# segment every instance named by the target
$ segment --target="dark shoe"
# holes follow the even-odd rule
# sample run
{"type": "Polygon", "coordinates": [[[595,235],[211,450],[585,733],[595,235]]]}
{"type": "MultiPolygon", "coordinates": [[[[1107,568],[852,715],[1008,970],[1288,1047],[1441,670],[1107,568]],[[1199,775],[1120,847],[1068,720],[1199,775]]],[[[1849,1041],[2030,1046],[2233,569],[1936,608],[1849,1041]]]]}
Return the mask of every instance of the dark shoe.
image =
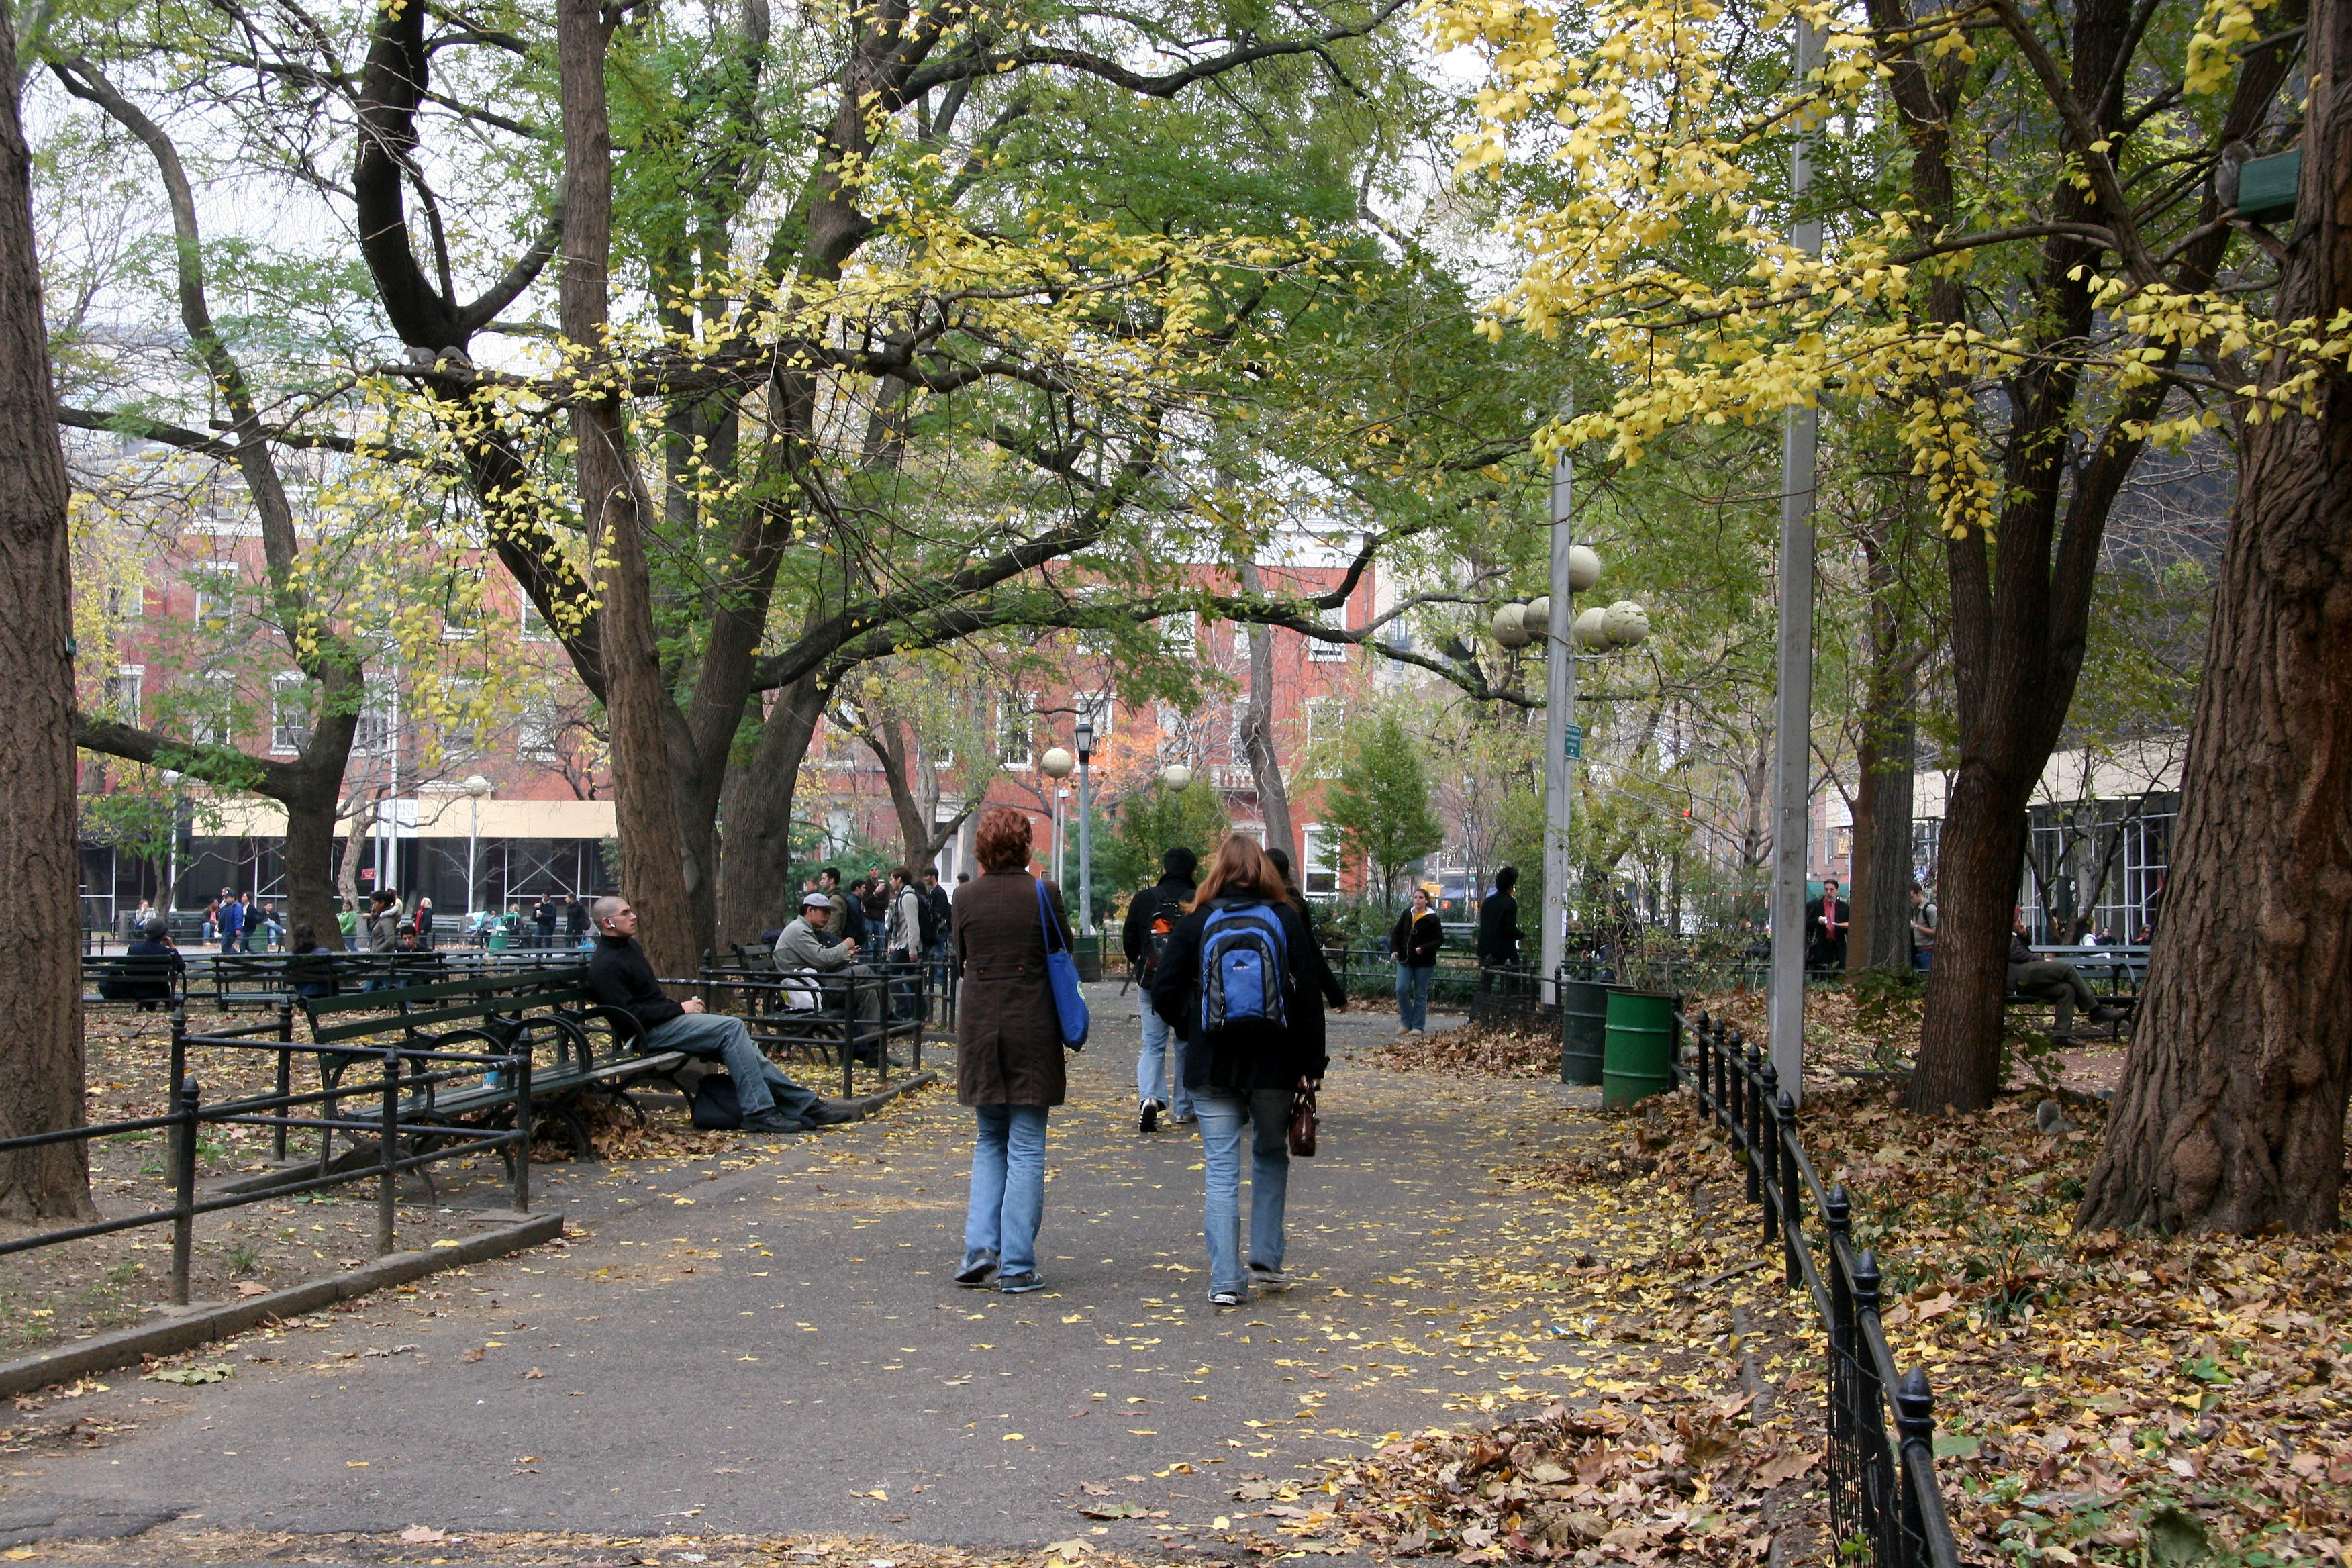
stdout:
{"type": "Polygon", "coordinates": [[[745,1119],[740,1129],[748,1132],[762,1134],[798,1133],[808,1130],[808,1124],[800,1119],[788,1117],[772,1108],[745,1119]]]}
{"type": "Polygon", "coordinates": [[[1250,1281],[1262,1293],[1277,1293],[1291,1289],[1293,1284],[1291,1278],[1280,1268],[1253,1263],[1248,1266],[1250,1281]]]}
{"type": "Polygon", "coordinates": [[[1191,1126],[1198,1123],[1197,1114],[1182,1113],[1171,1117],[1171,1124],[1174,1126],[1191,1126]]]}
{"type": "Polygon", "coordinates": [[[1154,1133],[1158,1129],[1160,1106],[1155,1100],[1142,1102],[1138,1123],[1138,1132],[1143,1134],[1154,1133]]]}
{"type": "Polygon", "coordinates": [[[1013,1274],[999,1276],[998,1288],[1001,1292],[1008,1294],[1028,1293],[1043,1289],[1045,1283],[1041,1275],[1033,1269],[1013,1274]]]}
{"type": "Polygon", "coordinates": [[[848,1101],[820,1100],[804,1113],[809,1122],[820,1126],[838,1124],[861,1120],[863,1112],[848,1101]]]}
{"type": "Polygon", "coordinates": [[[952,1278],[955,1284],[964,1288],[978,1288],[985,1285],[997,1271],[999,1259],[997,1253],[987,1251],[968,1261],[952,1278]]]}
{"type": "Polygon", "coordinates": [[[2086,1015],[2087,1021],[2093,1024],[2106,1024],[2114,1022],[2127,1016],[2125,1009],[2100,1004],[2091,1008],[2086,1015]]]}

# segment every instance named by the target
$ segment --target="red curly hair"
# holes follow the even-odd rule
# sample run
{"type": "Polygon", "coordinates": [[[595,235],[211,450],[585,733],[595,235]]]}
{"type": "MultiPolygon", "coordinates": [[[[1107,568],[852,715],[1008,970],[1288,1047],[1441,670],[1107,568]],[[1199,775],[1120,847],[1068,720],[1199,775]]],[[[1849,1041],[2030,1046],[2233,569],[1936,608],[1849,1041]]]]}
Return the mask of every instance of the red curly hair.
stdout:
{"type": "Polygon", "coordinates": [[[1033,826],[1029,816],[1010,807],[999,806],[987,809],[981,816],[976,833],[976,855],[983,872],[1023,870],[1028,867],[1032,857],[1033,826]]]}

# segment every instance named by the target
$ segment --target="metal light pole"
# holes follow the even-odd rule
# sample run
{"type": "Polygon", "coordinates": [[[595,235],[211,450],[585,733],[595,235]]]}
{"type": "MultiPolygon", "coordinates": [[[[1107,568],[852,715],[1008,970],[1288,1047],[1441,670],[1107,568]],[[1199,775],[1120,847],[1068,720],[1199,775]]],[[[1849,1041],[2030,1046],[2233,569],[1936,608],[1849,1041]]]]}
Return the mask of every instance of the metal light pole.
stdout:
{"type": "Polygon", "coordinates": [[[182,775],[174,770],[165,770],[160,774],[165,786],[174,792],[169,835],[165,883],[163,892],[163,910],[168,929],[170,916],[175,907],[175,896],[178,875],[177,852],[181,819],[184,812],[185,795],[180,789],[182,775]]]}
{"type": "Polygon", "coordinates": [[[1080,912],[1078,930],[1081,935],[1092,935],[1090,827],[1091,824],[1090,761],[1096,740],[1093,724],[1087,716],[1081,714],[1076,721],[1075,731],[1080,781],[1079,797],[1080,912]]]}
{"type": "Polygon", "coordinates": [[[469,830],[467,868],[467,912],[469,924],[474,912],[477,891],[477,862],[478,834],[478,806],[480,799],[491,793],[494,785],[481,774],[473,774],[465,780],[462,787],[469,798],[469,830]]]}
{"type": "MultiPolygon", "coordinates": [[[[1810,744],[1815,546],[1811,517],[1814,501],[1818,413],[1813,408],[1791,408],[1784,426],[1781,522],[1779,542],[1779,606],[1775,729],[1773,881],[1770,904],[1771,968],[1768,1005],[1770,1054],[1780,1086],[1797,1100],[1802,1100],[1806,877],[1810,835],[1810,744]]],[[[1796,22],[1795,74],[1800,85],[1820,63],[1822,44],[1816,29],[1801,18],[1796,22]]],[[[1791,200],[1801,204],[1811,184],[1811,133],[1800,137],[1792,157],[1791,200]]],[[[1809,256],[1819,257],[1822,240],[1821,222],[1805,216],[1793,226],[1793,243],[1809,256]]]]}
{"type": "MultiPolygon", "coordinates": [[[[1566,922],[1570,903],[1570,834],[1573,774],[1570,749],[1580,755],[1581,732],[1575,723],[1571,506],[1572,457],[1564,444],[1555,457],[1550,484],[1549,595],[1542,628],[1546,664],[1544,904],[1541,913],[1540,996],[1552,1005],[1559,1003],[1556,981],[1564,956],[1566,922]]],[[[1562,407],[1563,419],[1572,413],[1572,400],[1562,407]]]]}
{"type": "Polygon", "coordinates": [[[1049,801],[1053,837],[1052,857],[1053,878],[1057,884],[1064,879],[1064,808],[1062,803],[1069,792],[1059,786],[1074,769],[1075,762],[1070,751],[1055,746],[1047,750],[1038,760],[1039,770],[1055,782],[1055,788],[1049,801]]]}

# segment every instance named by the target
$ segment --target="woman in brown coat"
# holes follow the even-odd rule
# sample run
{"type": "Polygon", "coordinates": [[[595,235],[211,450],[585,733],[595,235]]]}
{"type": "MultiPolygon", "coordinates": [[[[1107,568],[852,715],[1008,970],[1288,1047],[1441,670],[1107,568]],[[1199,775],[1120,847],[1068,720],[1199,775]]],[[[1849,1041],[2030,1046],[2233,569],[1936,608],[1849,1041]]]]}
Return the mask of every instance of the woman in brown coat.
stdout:
{"type": "MultiPolygon", "coordinates": [[[[952,941],[961,980],[957,1009],[958,1102],[974,1108],[977,1122],[963,1264],[954,1277],[957,1284],[976,1289],[995,1276],[999,1290],[1016,1294],[1043,1288],[1036,1268],[1035,1237],[1042,1218],[1045,1133],[1049,1108],[1065,1100],[1064,1049],[1049,982],[1039,881],[1028,872],[1033,831],[1027,816],[997,806],[980,817],[976,847],[982,875],[958,889],[952,909],[952,941]]],[[[1072,938],[1059,888],[1045,881],[1044,902],[1066,947],[1072,938]]]]}

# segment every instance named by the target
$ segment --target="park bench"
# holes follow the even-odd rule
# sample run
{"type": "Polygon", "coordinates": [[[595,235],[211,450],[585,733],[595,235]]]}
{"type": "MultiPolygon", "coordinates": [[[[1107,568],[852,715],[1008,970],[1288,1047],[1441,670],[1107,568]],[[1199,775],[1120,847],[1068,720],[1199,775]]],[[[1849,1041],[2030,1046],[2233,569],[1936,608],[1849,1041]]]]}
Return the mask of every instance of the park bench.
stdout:
{"type": "Polygon", "coordinates": [[[181,996],[184,984],[184,968],[173,958],[154,955],[86,957],[81,961],[84,1007],[127,1006],[142,1011],[171,1011],[181,996]]]}
{"type": "Polygon", "coordinates": [[[869,963],[870,974],[780,973],[766,964],[722,964],[707,959],[698,983],[708,1008],[739,1013],[765,1054],[785,1060],[805,1060],[840,1068],[843,1098],[854,1097],[854,1067],[859,1059],[870,1060],[882,1082],[888,1080],[890,1047],[902,1040],[910,1042],[910,1066],[919,1070],[930,986],[937,966],[921,963],[869,963]],[[866,1024],[856,1016],[859,998],[879,996],[880,1022],[866,1024]],[[898,1017],[895,1001],[910,987],[919,1004],[912,1017],[898,1017]],[[721,1005],[726,993],[731,1005],[721,1005]]]}
{"type": "MultiPolygon", "coordinates": [[[[562,1125],[577,1158],[595,1158],[581,1105],[591,1098],[617,1103],[644,1119],[626,1091],[647,1079],[663,1079],[685,1092],[674,1075],[688,1059],[683,1053],[645,1050],[642,1029],[634,1015],[596,1003],[586,989],[583,966],[541,966],[507,973],[295,1000],[309,1019],[312,1044],[349,1047],[394,1045],[441,1051],[528,1053],[531,1062],[527,1086],[492,1070],[467,1080],[424,1083],[400,1110],[400,1121],[436,1124],[471,1135],[474,1129],[512,1126],[525,1094],[534,1121],[545,1114],[562,1125]]],[[[320,1073],[330,1089],[346,1059],[320,1057],[320,1073]]]]}
{"type": "MultiPolygon", "coordinates": [[[[2147,947],[2124,947],[2092,949],[2067,946],[2034,945],[2032,950],[2037,959],[2069,963],[2078,970],[2101,1003],[2119,1010],[2119,1016],[2105,1024],[2087,1026],[2079,1016],[2070,1037],[2121,1040],[2136,1016],[2139,992],[2147,975],[2147,947]]],[[[2054,1004],[2047,998],[2007,990],[2003,997],[2003,1007],[2043,1007],[2054,1010],[2054,1004]]]]}

